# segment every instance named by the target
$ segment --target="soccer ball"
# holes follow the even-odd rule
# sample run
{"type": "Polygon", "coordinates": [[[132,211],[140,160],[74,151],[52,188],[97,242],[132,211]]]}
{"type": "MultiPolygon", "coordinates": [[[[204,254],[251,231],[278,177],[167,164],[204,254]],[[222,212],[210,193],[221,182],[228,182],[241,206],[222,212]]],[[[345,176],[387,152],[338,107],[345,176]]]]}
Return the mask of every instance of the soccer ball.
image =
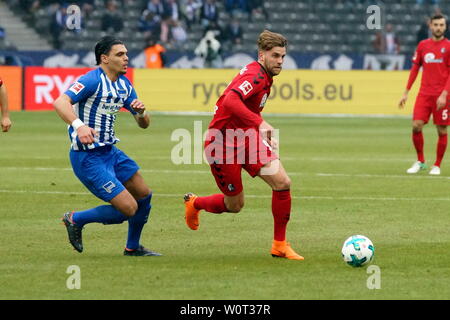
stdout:
{"type": "Polygon", "coordinates": [[[342,256],[344,261],[349,265],[355,267],[360,267],[367,264],[371,262],[373,258],[375,249],[373,244],[370,239],[362,235],[354,235],[346,239],[342,248],[342,256]]]}

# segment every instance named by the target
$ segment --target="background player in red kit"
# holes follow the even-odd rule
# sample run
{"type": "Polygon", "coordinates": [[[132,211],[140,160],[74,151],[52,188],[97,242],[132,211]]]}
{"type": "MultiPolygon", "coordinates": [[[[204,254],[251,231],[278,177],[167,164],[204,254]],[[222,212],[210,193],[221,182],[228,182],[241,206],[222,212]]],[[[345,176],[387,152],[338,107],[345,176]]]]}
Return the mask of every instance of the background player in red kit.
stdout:
{"type": "Polygon", "coordinates": [[[431,18],[430,29],[432,32],[432,38],[424,40],[419,43],[413,59],[413,66],[411,70],[406,90],[399,104],[399,108],[403,108],[407,100],[409,92],[418,74],[420,67],[423,66],[423,72],[420,90],[416,100],[413,115],[413,129],[412,138],[417,154],[417,161],[406,172],[411,174],[416,173],[427,168],[425,161],[423,149],[424,147],[424,140],[422,131],[423,127],[429,120],[431,114],[433,114],[433,121],[437,128],[438,138],[436,160],[429,173],[433,175],[440,175],[441,171],[440,168],[447,146],[447,127],[450,123],[450,115],[447,98],[448,91],[450,91],[450,43],[444,36],[446,28],[446,19],[441,15],[436,15],[431,18]]]}
{"type": "Polygon", "coordinates": [[[8,100],[7,92],[6,87],[3,82],[1,78],[0,79],[0,102],[1,122],[0,120],[1,127],[3,132],[7,132],[10,130],[11,126],[11,121],[9,117],[8,100]]]}
{"type": "Polygon", "coordinates": [[[265,30],[260,35],[258,41],[258,60],[244,67],[226,89],[217,102],[213,119],[209,125],[207,137],[205,143],[205,153],[217,184],[222,193],[204,197],[198,197],[191,193],[185,194],[185,216],[187,225],[194,230],[198,229],[200,210],[218,214],[225,212],[238,212],[244,207],[244,196],[241,175],[242,167],[253,177],[260,176],[272,189],[272,210],[274,221],[274,238],[271,251],[272,256],[296,260],[305,259],[294,251],[286,240],[286,228],[290,217],[291,205],[290,185],[291,181],[276,154],[271,150],[276,147],[277,142],[272,136],[275,129],[264,121],[260,114],[269,96],[272,83],[272,78],[280,73],[286,52],[287,41],[282,35],[265,30]],[[236,133],[242,133],[245,137],[236,143],[235,137],[236,133]]]}

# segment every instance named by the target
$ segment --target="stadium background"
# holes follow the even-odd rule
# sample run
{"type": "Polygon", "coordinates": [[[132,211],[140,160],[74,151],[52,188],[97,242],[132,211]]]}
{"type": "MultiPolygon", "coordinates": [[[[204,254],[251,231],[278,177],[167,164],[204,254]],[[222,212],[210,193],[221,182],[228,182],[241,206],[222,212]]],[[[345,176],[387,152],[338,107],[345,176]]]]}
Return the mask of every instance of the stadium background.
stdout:
{"type": "MultiPolygon", "coordinates": [[[[276,103],[276,110],[267,110],[272,113],[353,114],[372,114],[406,115],[408,111],[395,109],[395,102],[407,78],[407,73],[400,71],[410,69],[410,58],[422,34],[426,17],[433,13],[445,11],[450,4],[447,0],[438,2],[414,0],[372,2],[356,0],[328,1],[257,1],[266,11],[245,7],[241,4],[252,5],[253,1],[237,0],[232,12],[229,6],[232,1],[216,0],[217,22],[221,31],[216,37],[221,43],[222,68],[239,69],[256,57],[255,38],[265,28],[285,34],[289,40],[289,49],[283,74],[277,79],[271,99],[276,103]],[[377,34],[384,36],[387,24],[393,25],[395,35],[399,42],[399,49],[394,53],[386,53],[374,44],[377,34]],[[371,14],[366,9],[375,3],[380,9],[381,29],[369,29],[367,22],[371,14]],[[235,44],[226,34],[227,26],[234,20],[238,20],[242,29],[241,41],[235,44]]],[[[111,32],[102,28],[102,18],[105,14],[108,0],[78,1],[81,9],[81,29],[71,31],[64,25],[60,27],[56,43],[52,31],[55,27],[58,12],[71,3],[63,1],[2,0],[1,4],[0,24],[4,31],[0,44],[0,62],[18,67],[0,68],[6,83],[11,83],[10,105],[12,110],[50,110],[52,101],[85,71],[82,67],[95,67],[95,60],[92,50],[99,37],[111,32]],[[84,3],[92,3],[92,8],[84,10],[84,3]]],[[[202,69],[202,59],[193,53],[208,27],[200,17],[202,7],[197,8],[198,21],[188,28],[184,12],[187,1],[178,1],[178,23],[188,33],[185,41],[173,40],[169,29],[168,37],[163,37],[159,30],[152,33],[166,49],[166,67],[165,71],[143,68],[143,51],[149,34],[142,25],[143,14],[151,1],[135,0],[116,0],[118,15],[123,22],[120,31],[113,33],[125,40],[130,53],[130,66],[138,68],[127,75],[136,85],[141,98],[155,111],[210,111],[215,99],[224,87],[224,79],[230,79],[235,71],[211,70],[202,69]],[[167,95],[174,83],[182,83],[177,95],[167,95]]]]}
{"type": "MultiPolygon", "coordinates": [[[[224,69],[201,69],[202,61],[193,53],[203,34],[203,26],[195,23],[181,47],[168,43],[167,68],[159,71],[138,66],[145,39],[138,30],[140,15],[146,3],[142,1],[119,1],[126,28],[117,34],[126,40],[133,67],[127,75],[152,113],[153,125],[143,133],[130,116],[119,117],[116,130],[122,140],[120,147],[138,162],[144,176],[155,192],[151,217],[143,235],[143,244],[164,254],[162,259],[128,261],[121,255],[126,226],[89,225],[84,232],[85,252],[81,255],[71,250],[64,228],[58,224],[61,214],[68,210],[79,210],[99,205],[99,201],[86,190],[74,176],[67,156],[68,146],[66,127],[51,109],[51,102],[80,75],[92,67],[92,47],[102,34],[98,21],[105,10],[103,1],[94,1],[95,9],[79,33],[63,31],[61,49],[55,50],[51,35],[51,1],[1,0],[0,5],[0,24],[7,33],[2,40],[0,75],[8,86],[13,125],[11,132],[0,134],[0,212],[1,220],[0,245],[0,299],[251,299],[446,299],[450,297],[448,193],[448,161],[444,160],[442,177],[431,177],[426,173],[410,177],[404,172],[413,161],[414,152],[410,139],[410,113],[418,85],[417,81],[405,111],[398,111],[397,104],[406,83],[410,62],[424,18],[440,10],[448,12],[450,1],[439,1],[438,5],[414,0],[402,1],[264,1],[271,20],[256,12],[251,23],[245,12],[235,11],[244,28],[243,43],[231,46],[223,44],[224,69]],[[240,215],[202,216],[202,226],[195,235],[184,225],[181,193],[193,190],[203,195],[213,193],[214,183],[206,165],[176,165],[169,159],[175,142],[169,139],[175,129],[186,128],[195,135],[194,120],[209,123],[215,98],[240,67],[255,56],[255,38],[266,27],[286,34],[290,42],[286,70],[274,80],[276,88],[265,110],[267,120],[281,131],[283,163],[292,179],[293,211],[288,229],[289,242],[307,258],[301,265],[271,258],[269,254],[273,223],[270,208],[270,192],[263,183],[243,177],[246,188],[246,206],[240,215]],[[369,276],[364,269],[352,269],[343,263],[339,253],[343,242],[350,234],[365,234],[375,243],[375,264],[381,268],[381,290],[370,290],[366,285],[369,276]],[[373,43],[377,31],[384,32],[387,23],[392,23],[401,45],[399,54],[376,53],[373,43]],[[382,30],[367,30],[367,6],[377,4],[382,10],[382,30]],[[67,268],[73,265],[79,266],[82,274],[80,290],[69,290],[67,268]],[[289,112],[289,116],[269,115],[289,112]],[[351,116],[329,117],[334,114],[351,116]]],[[[435,154],[435,129],[428,125],[425,129],[427,159],[435,154]]],[[[230,20],[222,1],[217,1],[221,25],[230,20]]]]}

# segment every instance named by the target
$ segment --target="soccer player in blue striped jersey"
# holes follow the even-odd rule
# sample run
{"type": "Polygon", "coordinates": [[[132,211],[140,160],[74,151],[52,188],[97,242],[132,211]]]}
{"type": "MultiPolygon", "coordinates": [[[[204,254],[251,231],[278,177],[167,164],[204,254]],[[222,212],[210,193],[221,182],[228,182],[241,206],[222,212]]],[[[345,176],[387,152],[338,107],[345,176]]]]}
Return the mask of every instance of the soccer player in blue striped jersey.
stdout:
{"type": "Polygon", "coordinates": [[[128,220],[128,236],[124,254],[128,256],[157,256],[161,254],[148,250],[140,244],[141,233],[150,213],[152,193],[139,172],[139,165],[114,145],[120,140],[115,136],[114,125],[117,114],[121,108],[127,109],[134,117],[139,127],[146,129],[151,122],[143,103],[137,99],[137,95],[129,80],[124,76],[128,66],[127,50],[123,42],[113,37],[108,36],[103,38],[96,44],[95,53],[98,68],[85,74],[54,102],[54,107],[59,116],[68,124],[68,131],[71,144],[70,159],[75,174],[84,185],[96,196],[109,204],[82,211],[65,213],[62,219],[67,229],[70,243],[79,252],[83,252],[82,229],[87,223],[119,224],[128,220]]]}

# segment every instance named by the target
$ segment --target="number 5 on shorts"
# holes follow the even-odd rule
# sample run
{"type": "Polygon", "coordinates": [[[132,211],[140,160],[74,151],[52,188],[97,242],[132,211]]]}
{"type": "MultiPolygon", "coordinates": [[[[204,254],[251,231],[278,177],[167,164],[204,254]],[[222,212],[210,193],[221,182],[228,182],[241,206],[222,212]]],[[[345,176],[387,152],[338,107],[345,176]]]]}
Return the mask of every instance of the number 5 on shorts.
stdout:
{"type": "Polygon", "coordinates": [[[442,120],[447,120],[448,118],[448,109],[444,109],[442,113],[442,120]]]}

